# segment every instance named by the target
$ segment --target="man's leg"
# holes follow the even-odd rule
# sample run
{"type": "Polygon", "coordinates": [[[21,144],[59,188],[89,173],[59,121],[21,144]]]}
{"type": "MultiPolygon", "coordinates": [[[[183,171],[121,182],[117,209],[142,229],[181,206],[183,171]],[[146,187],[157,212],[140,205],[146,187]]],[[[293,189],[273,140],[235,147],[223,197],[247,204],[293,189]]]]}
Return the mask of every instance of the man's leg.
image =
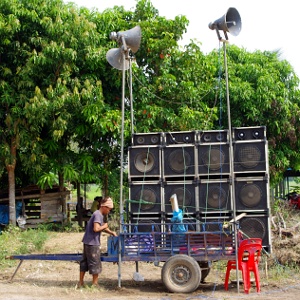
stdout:
{"type": "Polygon", "coordinates": [[[99,274],[94,274],[93,273],[92,278],[93,276],[92,283],[94,286],[98,286],[98,278],[99,274]]]}
{"type": "Polygon", "coordinates": [[[83,286],[84,284],[84,280],[85,272],[84,271],[80,271],[79,281],[78,286],[83,286]]]}

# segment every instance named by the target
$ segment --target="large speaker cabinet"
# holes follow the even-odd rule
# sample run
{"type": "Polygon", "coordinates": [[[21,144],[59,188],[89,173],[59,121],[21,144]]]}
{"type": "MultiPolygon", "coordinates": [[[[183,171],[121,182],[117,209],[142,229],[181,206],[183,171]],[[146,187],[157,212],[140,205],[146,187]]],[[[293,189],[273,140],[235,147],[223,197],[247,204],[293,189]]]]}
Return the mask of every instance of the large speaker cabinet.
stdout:
{"type": "Polygon", "coordinates": [[[212,179],[208,180],[200,180],[199,189],[199,200],[200,204],[199,211],[201,213],[214,213],[230,211],[232,208],[231,198],[230,194],[229,183],[228,179],[212,179]]]}
{"type": "Polygon", "coordinates": [[[264,126],[259,126],[255,127],[234,127],[233,130],[233,141],[237,141],[256,140],[265,140],[266,138],[266,127],[264,126]]]}
{"type": "Polygon", "coordinates": [[[221,130],[219,131],[200,131],[198,134],[199,145],[198,148],[198,172],[199,176],[222,175],[228,175],[230,172],[229,155],[228,130],[221,130]]]}
{"type": "Polygon", "coordinates": [[[159,213],[164,211],[164,206],[162,194],[162,186],[160,182],[131,182],[129,186],[129,209],[130,213],[147,214],[159,213]]]}
{"type": "Polygon", "coordinates": [[[176,194],[179,208],[185,212],[194,213],[199,210],[199,205],[197,199],[198,199],[197,188],[197,184],[193,181],[166,181],[163,186],[164,202],[164,212],[169,213],[173,212],[171,203],[170,199],[173,194],[176,194]]]}
{"type": "Polygon", "coordinates": [[[236,210],[239,212],[269,212],[269,181],[267,176],[262,176],[260,177],[241,177],[235,179],[235,192],[236,210]]]}
{"type": "Polygon", "coordinates": [[[268,168],[267,154],[268,152],[268,145],[266,140],[259,141],[254,141],[248,140],[250,141],[238,141],[234,142],[233,146],[234,158],[234,173],[244,173],[248,174],[252,173],[266,173],[268,168]]]}
{"type": "Polygon", "coordinates": [[[249,214],[242,218],[239,222],[240,229],[243,234],[244,239],[245,238],[261,238],[263,243],[264,248],[268,251],[271,252],[271,243],[270,224],[270,220],[268,215],[264,214],[255,214],[251,215],[249,214]]]}
{"type": "Polygon", "coordinates": [[[179,132],[168,132],[164,134],[164,141],[165,145],[175,145],[179,146],[183,144],[195,144],[197,141],[197,132],[195,131],[183,131],[179,132]]]}
{"type": "Polygon", "coordinates": [[[187,144],[183,144],[181,145],[172,145],[163,147],[162,151],[163,171],[163,178],[167,180],[170,178],[179,178],[182,180],[187,177],[191,177],[196,178],[196,159],[195,155],[196,149],[195,145],[187,144]]]}
{"type": "Polygon", "coordinates": [[[163,133],[159,132],[157,133],[136,133],[132,134],[132,146],[149,146],[162,145],[163,143],[164,137],[163,133]]]}
{"type": "Polygon", "coordinates": [[[266,126],[259,126],[257,127],[247,127],[233,128],[233,143],[234,171],[236,174],[247,173],[264,173],[268,172],[268,144],[266,138],[266,126]]]}
{"type": "Polygon", "coordinates": [[[161,178],[161,146],[144,146],[134,146],[129,148],[128,156],[129,158],[129,173],[128,175],[130,179],[138,178],[141,179],[145,178],[147,180],[155,178],[161,178]]]}

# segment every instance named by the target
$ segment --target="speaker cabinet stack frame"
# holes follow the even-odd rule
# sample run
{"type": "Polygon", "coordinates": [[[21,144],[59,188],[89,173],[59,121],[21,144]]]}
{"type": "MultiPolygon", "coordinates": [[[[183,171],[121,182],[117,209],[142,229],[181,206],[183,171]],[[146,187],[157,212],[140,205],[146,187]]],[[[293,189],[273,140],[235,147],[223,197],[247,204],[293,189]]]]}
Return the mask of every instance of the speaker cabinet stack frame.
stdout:
{"type": "Polygon", "coordinates": [[[270,215],[270,199],[268,149],[268,142],[266,136],[266,126],[257,126],[255,127],[237,127],[233,128],[233,150],[234,168],[233,172],[234,176],[235,197],[236,209],[237,214],[246,213],[244,217],[239,220],[239,226],[244,235],[244,238],[251,237],[255,237],[262,238],[263,242],[263,247],[271,253],[270,215]]]}
{"type": "Polygon", "coordinates": [[[204,223],[217,222],[221,224],[228,222],[233,219],[234,209],[237,216],[246,213],[238,222],[246,237],[262,237],[264,248],[271,251],[270,228],[270,223],[268,143],[266,137],[266,127],[262,126],[255,127],[236,127],[232,129],[232,147],[230,147],[229,130],[207,130],[157,133],[138,133],[132,135],[132,145],[128,150],[129,164],[129,200],[128,212],[130,224],[146,221],[160,230],[168,230],[173,214],[170,199],[173,194],[177,195],[179,208],[183,210],[184,221],[198,224],[196,230],[203,230],[212,231],[216,230],[211,224],[209,229],[204,223]],[[230,160],[233,156],[233,170],[230,169],[230,160]],[[236,201],[233,206],[233,197],[236,201]],[[232,148],[233,154],[229,155],[232,148]],[[233,184],[235,189],[230,189],[233,184]],[[232,190],[234,197],[230,194],[232,190]]]}

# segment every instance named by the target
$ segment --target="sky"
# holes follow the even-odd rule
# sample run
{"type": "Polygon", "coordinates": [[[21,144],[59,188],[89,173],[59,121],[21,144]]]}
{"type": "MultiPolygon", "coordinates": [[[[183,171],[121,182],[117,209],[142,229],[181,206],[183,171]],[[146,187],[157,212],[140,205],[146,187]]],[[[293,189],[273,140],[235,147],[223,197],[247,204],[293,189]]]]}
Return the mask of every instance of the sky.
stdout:
{"type": "MultiPolygon", "coordinates": [[[[185,15],[190,22],[186,32],[180,44],[186,44],[192,39],[196,40],[201,43],[201,49],[205,54],[214,49],[219,48],[219,42],[215,30],[209,29],[208,25],[211,21],[215,21],[224,15],[230,7],[236,8],[240,15],[242,23],[242,28],[238,36],[234,36],[228,33],[229,43],[245,49],[250,52],[257,50],[265,51],[271,51],[280,50],[281,58],[286,60],[291,64],[300,79],[300,65],[299,50],[297,46],[299,43],[298,35],[299,28],[300,2],[296,0],[247,0],[186,0],[182,1],[176,0],[151,0],[152,4],[159,11],[159,15],[171,19],[179,15],[185,15]]],[[[86,7],[90,9],[96,8],[100,12],[107,8],[111,8],[116,5],[121,6],[129,10],[136,8],[136,0],[71,0],[78,5],[86,7]]],[[[66,3],[71,1],[65,0],[66,3]]]]}

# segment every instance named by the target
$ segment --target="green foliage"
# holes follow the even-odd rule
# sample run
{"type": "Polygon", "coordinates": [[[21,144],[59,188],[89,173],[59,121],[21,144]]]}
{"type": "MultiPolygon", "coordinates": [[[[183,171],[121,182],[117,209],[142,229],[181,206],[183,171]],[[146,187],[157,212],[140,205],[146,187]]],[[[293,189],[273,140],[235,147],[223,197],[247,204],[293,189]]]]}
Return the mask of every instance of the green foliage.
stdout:
{"type": "MultiPolygon", "coordinates": [[[[112,195],[115,200],[119,199],[122,72],[113,68],[108,64],[105,56],[108,50],[120,46],[108,37],[112,31],[125,31],[139,24],[142,30],[142,39],[132,67],[134,132],[180,131],[227,128],[227,110],[225,98],[226,93],[224,79],[223,50],[218,49],[206,55],[201,50],[201,44],[192,41],[183,48],[178,46],[178,42],[186,31],[189,22],[185,16],[176,16],[173,20],[162,17],[149,0],[138,0],[134,11],[127,11],[122,7],[116,7],[99,12],[77,7],[71,3],[66,4],[61,0],[1,0],[0,5],[0,47],[1,63],[0,70],[0,176],[7,176],[7,169],[15,173],[18,185],[38,182],[42,187],[54,185],[59,175],[60,180],[85,183],[95,182],[101,184],[106,194],[112,195]]],[[[299,139],[300,119],[298,79],[289,63],[281,59],[279,52],[257,51],[251,53],[232,45],[228,45],[227,51],[232,127],[266,125],[269,144],[270,170],[272,183],[278,182],[287,168],[300,169],[299,139]]],[[[130,90],[125,86],[125,161],[131,134],[130,90]]],[[[126,82],[130,81],[126,72],[126,82]]]]}

